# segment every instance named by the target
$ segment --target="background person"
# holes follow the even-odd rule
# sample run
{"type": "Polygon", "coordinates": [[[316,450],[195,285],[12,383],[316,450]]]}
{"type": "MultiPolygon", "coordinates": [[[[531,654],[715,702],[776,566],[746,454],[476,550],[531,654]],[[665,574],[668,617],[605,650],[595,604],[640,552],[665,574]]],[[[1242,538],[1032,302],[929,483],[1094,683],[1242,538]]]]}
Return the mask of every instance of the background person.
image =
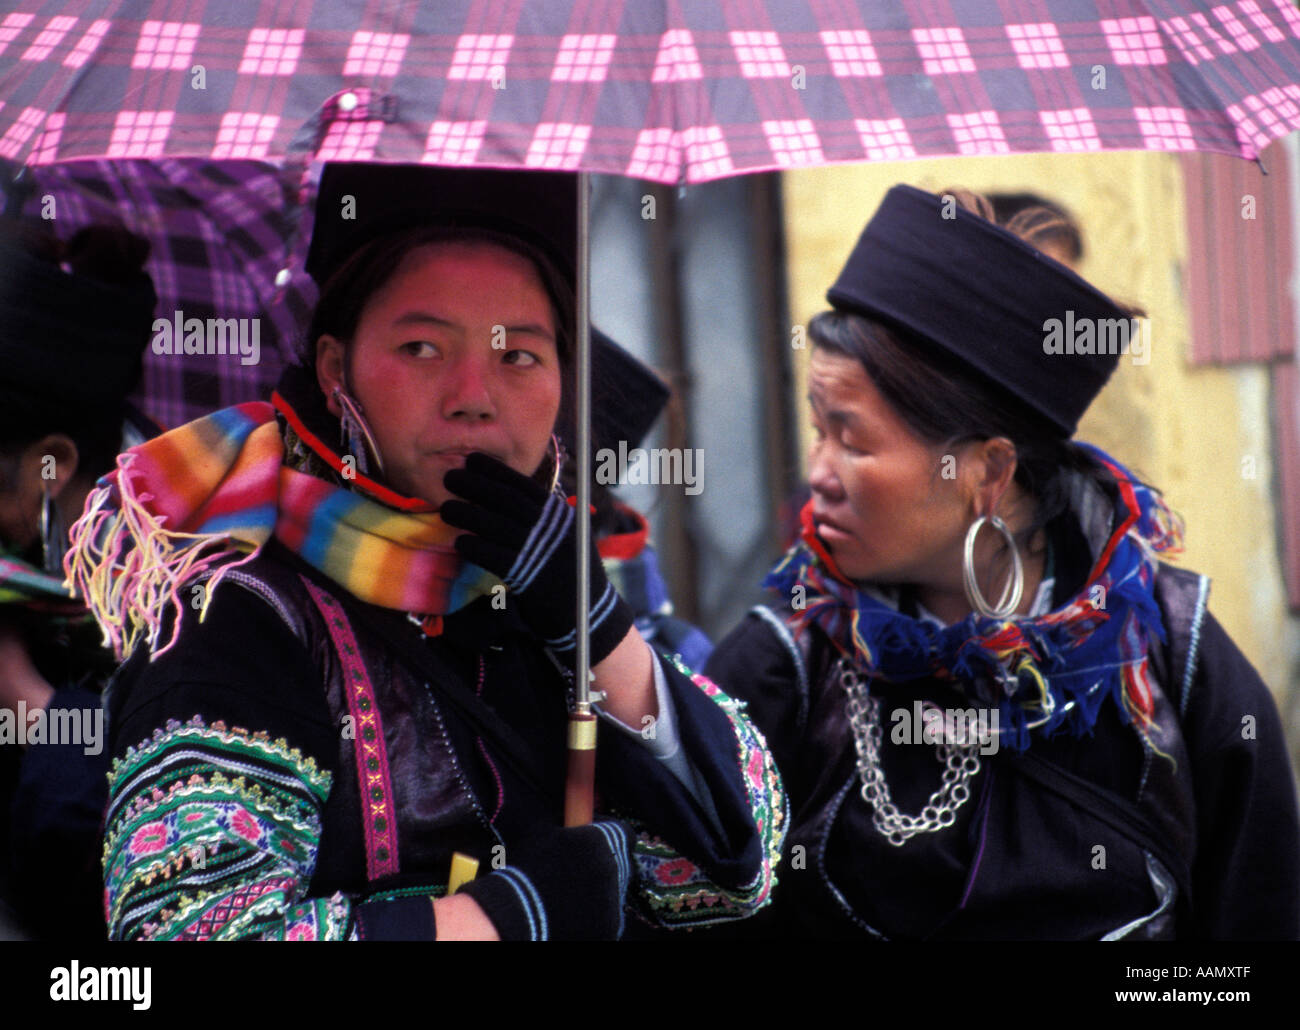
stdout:
{"type": "MultiPolygon", "coordinates": [[[[677,659],[690,669],[701,669],[712,650],[712,641],[696,626],[677,616],[650,537],[647,516],[618,498],[611,487],[598,480],[591,485],[592,530],[606,575],[633,613],[638,630],[654,651],[677,659]]],[[[629,454],[639,447],[669,401],[671,391],[658,375],[598,329],[592,327],[592,468],[598,470],[601,453],[619,454],[620,441],[629,454]]],[[[570,451],[577,451],[571,412],[561,415],[561,437],[570,451]]],[[[566,493],[576,493],[577,457],[565,463],[562,480],[566,493]]]]}
{"type": "Polygon", "coordinates": [[[114,665],[88,612],[63,586],[66,534],[97,477],[111,468],[118,449],[140,441],[153,428],[124,400],[139,380],[143,350],[149,341],[155,298],[152,282],[143,270],[149,243],[116,226],[92,226],[65,240],[6,219],[0,221],[0,522],[0,706],[16,738],[0,747],[0,898],[15,909],[25,933],[44,938],[103,938],[102,883],[99,871],[99,828],[107,793],[108,760],[99,695],[114,665]],[[61,712],[58,724],[43,720],[60,738],[24,747],[16,733],[19,718],[40,712],[61,712]],[[63,739],[75,727],[79,740],[63,739]],[[99,739],[79,739],[86,731],[99,739]]]}

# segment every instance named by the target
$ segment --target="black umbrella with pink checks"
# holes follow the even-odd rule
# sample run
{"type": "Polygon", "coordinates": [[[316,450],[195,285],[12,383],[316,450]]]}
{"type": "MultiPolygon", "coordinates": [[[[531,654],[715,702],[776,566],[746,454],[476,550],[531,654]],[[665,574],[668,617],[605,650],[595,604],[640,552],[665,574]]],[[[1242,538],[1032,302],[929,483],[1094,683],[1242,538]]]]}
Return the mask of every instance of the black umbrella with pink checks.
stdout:
{"type": "Polygon", "coordinates": [[[588,170],[670,182],[695,182],[741,172],[840,162],[967,154],[1140,149],[1217,151],[1252,158],[1273,139],[1300,126],[1300,15],[1288,0],[735,0],[572,0],[453,0],[418,4],[393,0],[319,0],[280,4],[81,0],[11,0],[0,22],[0,157],[31,165],[82,158],[208,157],[275,160],[299,152],[323,159],[588,170]]]}

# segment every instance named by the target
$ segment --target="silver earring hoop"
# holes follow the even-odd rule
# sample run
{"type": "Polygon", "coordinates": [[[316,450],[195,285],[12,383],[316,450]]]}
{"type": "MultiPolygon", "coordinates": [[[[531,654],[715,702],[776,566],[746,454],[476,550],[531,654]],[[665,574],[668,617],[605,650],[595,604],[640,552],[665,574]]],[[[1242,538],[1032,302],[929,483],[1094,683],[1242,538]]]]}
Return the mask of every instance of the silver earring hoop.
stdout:
{"type": "Polygon", "coordinates": [[[965,539],[963,561],[963,573],[965,594],[973,609],[983,616],[998,619],[1006,619],[1012,616],[1019,607],[1023,592],[1024,582],[1023,564],[1011,532],[1003,521],[997,516],[979,516],[970,526],[965,539]],[[990,606],[980,591],[974,564],[974,546],[979,530],[987,522],[1002,535],[1011,551],[1013,566],[1010,577],[996,606],[990,606]]]}
{"type": "Polygon", "coordinates": [[[378,446],[368,425],[357,404],[340,386],[335,386],[333,396],[340,408],[340,425],[342,444],[346,451],[355,457],[359,470],[362,474],[369,475],[369,462],[372,458],[379,474],[383,474],[382,458],[378,446]]]}
{"type": "Polygon", "coordinates": [[[40,530],[43,552],[43,569],[49,575],[62,577],[63,572],[63,561],[66,548],[62,520],[48,488],[44,488],[40,518],[40,530]]]}
{"type": "Polygon", "coordinates": [[[564,459],[564,450],[558,434],[553,433],[551,439],[552,446],[554,451],[554,464],[548,493],[556,493],[559,486],[564,459]]]}

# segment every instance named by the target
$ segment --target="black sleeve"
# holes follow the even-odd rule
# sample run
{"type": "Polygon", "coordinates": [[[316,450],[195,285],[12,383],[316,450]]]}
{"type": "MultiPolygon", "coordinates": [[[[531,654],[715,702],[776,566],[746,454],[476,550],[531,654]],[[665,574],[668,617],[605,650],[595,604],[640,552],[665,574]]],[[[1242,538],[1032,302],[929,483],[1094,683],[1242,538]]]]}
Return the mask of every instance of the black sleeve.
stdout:
{"type": "Polygon", "coordinates": [[[356,905],[344,896],[309,897],[325,801],[336,762],[339,728],[332,724],[317,668],[306,646],[264,601],[233,584],[217,589],[205,619],[186,609],[177,645],[151,662],[145,653],[134,655],[110,689],[110,749],[114,758],[105,831],[105,895],[110,937],[186,939],[249,937],[265,939],[432,938],[435,932],[428,898],[385,900],[356,905]],[[243,910],[249,897],[260,898],[256,912],[243,910]],[[169,868],[161,887],[155,885],[161,863],[169,868]]]}
{"type": "Polygon", "coordinates": [[[1193,872],[1194,935],[1219,940],[1262,939],[1300,939],[1300,827],[1295,786],[1277,708],[1266,686],[1212,615],[1206,617],[1197,669],[1183,715],[1183,728],[1190,754],[1197,806],[1198,850],[1193,872]]]}
{"type": "Polygon", "coordinates": [[[77,724],[89,730],[80,742],[61,741],[30,748],[24,756],[11,813],[14,880],[23,887],[14,900],[18,910],[39,937],[104,940],[106,933],[102,913],[102,879],[100,873],[100,830],[107,797],[108,758],[102,733],[103,719],[100,696],[84,687],[70,686],[56,691],[46,711],[78,714],[77,724]]]}
{"type": "Polygon", "coordinates": [[[747,918],[769,900],[789,819],[785,794],[769,749],[739,702],[718,685],[667,658],[659,658],[674,708],[681,748],[712,811],[707,813],[700,801],[657,756],[627,734],[604,726],[605,772],[597,777],[609,799],[622,808],[638,833],[634,852],[639,872],[638,912],[651,923],[664,927],[690,927],[747,918]]]}
{"type": "Polygon", "coordinates": [[[181,633],[174,647],[151,660],[144,647],[137,649],[109,688],[109,749],[116,758],[173,720],[183,721],[197,715],[206,722],[220,720],[285,741],[326,768],[333,766],[338,731],[331,726],[320,677],[303,643],[265,601],[231,582],[215,591],[206,617],[200,623],[197,612],[185,609],[181,633]]]}
{"type": "Polygon", "coordinates": [[[796,760],[806,727],[809,704],[809,687],[806,669],[792,639],[773,623],[780,617],[750,612],[715,648],[705,668],[705,674],[733,697],[747,704],[746,713],[764,735],[777,767],[793,798],[798,796],[792,778],[797,766],[796,760]]]}
{"type": "Polygon", "coordinates": [[[763,860],[761,841],[755,830],[755,817],[743,769],[737,759],[737,740],[748,728],[737,726],[727,712],[669,660],[655,657],[664,667],[666,683],[676,711],[680,744],[712,804],[715,813],[707,813],[689,789],[643,743],[607,725],[601,724],[598,765],[601,788],[611,803],[633,815],[699,864],[713,883],[733,890],[753,880],[763,860]]]}

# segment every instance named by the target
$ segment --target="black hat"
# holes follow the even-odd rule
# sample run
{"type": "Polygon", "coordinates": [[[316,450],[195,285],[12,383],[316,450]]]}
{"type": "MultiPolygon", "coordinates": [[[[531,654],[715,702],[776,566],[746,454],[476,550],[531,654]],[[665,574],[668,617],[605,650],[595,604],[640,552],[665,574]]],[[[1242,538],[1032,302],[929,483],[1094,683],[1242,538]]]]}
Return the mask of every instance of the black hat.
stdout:
{"type": "Polygon", "coordinates": [[[150,339],[156,296],[151,278],[142,270],[123,284],[111,284],[89,275],[66,272],[53,260],[36,256],[18,237],[0,232],[0,435],[19,433],[36,421],[63,416],[73,423],[107,413],[116,413],[140,377],[143,352],[150,339]]]}
{"type": "MultiPolygon", "coordinates": [[[[671,391],[655,372],[594,326],[591,330],[591,441],[593,453],[606,448],[617,451],[619,441],[625,441],[629,449],[638,446],[668,403],[671,391]]],[[[559,417],[559,433],[570,453],[577,453],[575,417],[567,402],[559,417]]]]}
{"type": "Polygon", "coordinates": [[[1128,353],[1132,323],[1129,313],[1078,275],[1009,232],[943,198],[906,185],[893,186],[863,232],[827,298],[834,308],[870,315],[903,332],[930,342],[1006,391],[1044,419],[1050,430],[1071,437],[1082,414],[1119,364],[1119,338],[1128,353]],[[1086,345],[1075,346],[1075,329],[1089,326],[1086,345]]]}
{"type": "Polygon", "coordinates": [[[321,176],[312,235],[305,270],[322,286],[350,255],[371,240],[401,229],[423,225],[486,228],[519,238],[542,251],[572,288],[576,278],[578,175],[565,172],[446,168],[429,165],[384,165],[338,162],[327,164],[321,176]]]}

